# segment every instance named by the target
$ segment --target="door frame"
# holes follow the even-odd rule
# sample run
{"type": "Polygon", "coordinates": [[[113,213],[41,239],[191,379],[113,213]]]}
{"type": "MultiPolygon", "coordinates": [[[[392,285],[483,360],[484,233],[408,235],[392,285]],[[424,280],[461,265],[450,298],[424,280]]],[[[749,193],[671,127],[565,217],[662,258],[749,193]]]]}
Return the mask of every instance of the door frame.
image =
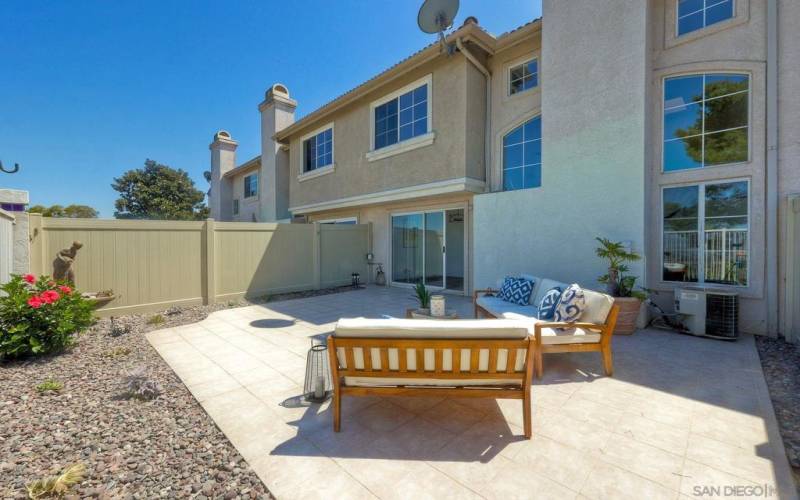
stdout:
{"type": "MultiPolygon", "coordinates": [[[[470,263],[470,249],[469,242],[471,235],[469,223],[470,219],[469,208],[469,203],[464,201],[438,205],[433,205],[416,208],[405,207],[387,211],[387,260],[388,282],[390,286],[406,288],[413,288],[413,284],[394,281],[393,270],[393,248],[392,244],[393,232],[392,218],[396,216],[421,214],[424,222],[424,214],[428,213],[443,212],[444,245],[447,249],[447,212],[453,210],[462,210],[464,219],[463,256],[463,263],[464,273],[462,290],[453,290],[442,287],[425,286],[440,293],[460,295],[465,295],[469,294],[468,276],[471,271],[470,263]]],[[[446,250],[442,257],[443,283],[446,287],[446,250]]],[[[423,260],[425,254],[423,245],[423,260]]],[[[424,275],[424,261],[423,263],[423,277],[424,275]]]]}

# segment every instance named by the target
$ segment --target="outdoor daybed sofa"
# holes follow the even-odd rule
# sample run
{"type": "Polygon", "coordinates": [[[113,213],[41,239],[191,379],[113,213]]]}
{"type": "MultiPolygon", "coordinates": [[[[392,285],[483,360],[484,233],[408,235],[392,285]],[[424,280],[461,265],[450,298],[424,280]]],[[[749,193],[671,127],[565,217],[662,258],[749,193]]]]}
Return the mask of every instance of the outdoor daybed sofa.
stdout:
{"type": "Polygon", "coordinates": [[[340,319],[333,334],[327,338],[334,392],[332,405],[334,431],[340,431],[342,396],[442,396],[505,399],[522,399],[524,435],[531,438],[531,382],[533,369],[534,341],[526,322],[503,320],[355,319],[340,319]]]}
{"type": "Polygon", "coordinates": [[[587,289],[582,289],[585,299],[585,309],[576,322],[559,322],[539,319],[539,305],[547,292],[557,287],[564,291],[569,285],[549,279],[526,275],[519,276],[534,283],[529,302],[523,305],[514,304],[496,296],[499,289],[480,289],[473,292],[473,300],[475,317],[499,318],[526,321],[533,327],[536,342],[535,365],[537,378],[541,378],[543,372],[542,353],[585,352],[601,352],[605,374],[613,376],[613,361],[611,341],[619,309],[611,296],[587,289]]]}

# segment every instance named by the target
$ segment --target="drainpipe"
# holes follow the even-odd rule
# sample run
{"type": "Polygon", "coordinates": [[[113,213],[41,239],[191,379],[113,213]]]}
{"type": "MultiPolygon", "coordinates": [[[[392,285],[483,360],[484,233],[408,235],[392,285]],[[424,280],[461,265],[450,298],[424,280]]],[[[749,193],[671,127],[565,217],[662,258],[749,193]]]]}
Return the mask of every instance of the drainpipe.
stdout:
{"type": "Polygon", "coordinates": [[[461,38],[456,38],[456,45],[459,50],[465,57],[469,61],[485,76],[486,82],[486,110],[484,148],[485,173],[486,183],[490,191],[492,190],[491,183],[491,154],[492,150],[491,139],[491,74],[486,67],[482,65],[478,59],[464,46],[461,38]]]}
{"type": "Polygon", "coordinates": [[[767,0],[767,45],[766,86],[767,113],[766,134],[767,145],[766,168],[766,234],[767,238],[766,261],[767,334],[777,336],[779,311],[778,298],[778,247],[779,243],[777,222],[778,214],[778,59],[778,9],[777,0],[767,0]]]}

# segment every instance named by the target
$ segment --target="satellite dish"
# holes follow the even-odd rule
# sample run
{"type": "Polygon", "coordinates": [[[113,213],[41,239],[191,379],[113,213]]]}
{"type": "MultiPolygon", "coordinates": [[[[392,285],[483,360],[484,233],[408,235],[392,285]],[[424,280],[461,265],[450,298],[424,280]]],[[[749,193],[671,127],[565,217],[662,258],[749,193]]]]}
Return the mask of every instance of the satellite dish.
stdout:
{"type": "MultiPolygon", "coordinates": [[[[444,32],[452,26],[459,7],[459,0],[425,0],[418,13],[418,26],[424,33],[434,34],[438,33],[440,42],[443,49],[446,48],[444,32]]],[[[448,53],[452,52],[448,49],[448,53]]]]}

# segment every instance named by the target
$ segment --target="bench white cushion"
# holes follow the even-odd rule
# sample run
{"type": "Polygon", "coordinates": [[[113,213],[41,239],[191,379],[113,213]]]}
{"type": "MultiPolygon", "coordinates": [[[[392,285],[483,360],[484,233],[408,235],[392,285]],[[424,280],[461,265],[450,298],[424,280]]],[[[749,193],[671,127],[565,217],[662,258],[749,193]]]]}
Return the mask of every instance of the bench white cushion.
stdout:
{"type": "Polygon", "coordinates": [[[343,318],[337,322],[333,335],[337,337],[366,338],[396,338],[467,339],[471,338],[480,339],[520,339],[528,337],[528,323],[522,322],[494,319],[435,320],[403,319],[343,318]]]}

